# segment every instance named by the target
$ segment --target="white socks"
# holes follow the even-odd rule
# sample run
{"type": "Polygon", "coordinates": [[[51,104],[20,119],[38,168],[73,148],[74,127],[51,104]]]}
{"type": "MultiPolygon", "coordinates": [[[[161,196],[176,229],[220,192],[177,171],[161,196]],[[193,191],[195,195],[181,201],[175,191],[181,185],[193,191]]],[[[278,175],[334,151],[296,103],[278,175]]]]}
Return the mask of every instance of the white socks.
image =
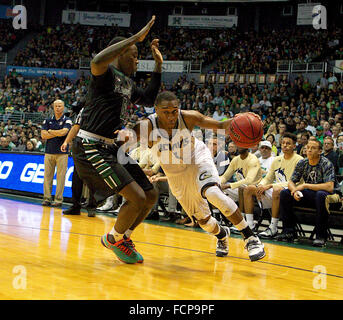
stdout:
{"type": "Polygon", "coordinates": [[[248,224],[244,218],[243,218],[241,222],[239,224],[235,225],[234,226],[238,229],[236,230],[240,231],[244,229],[248,226],[248,224]]]}
{"type": "Polygon", "coordinates": [[[279,218],[274,218],[272,217],[270,225],[270,227],[274,232],[278,230],[277,229],[279,218]]]}
{"type": "Polygon", "coordinates": [[[246,220],[250,228],[253,229],[255,225],[254,222],[254,218],[253,214],[245,214],[246,220]]]}
{"type": "Polygon", "coordinates": [[[124,234],[121,234],[117,232],[114,228],[114,226],[109,233],[109,234],[113,235],[113,236],[115,240],[115,242],[117,242],[123,239],[124,234]]]}
{"type": "Polygon", "coordinates": [[[125,236],[128,238],[130,238],[133,231],[134,230],[129,229],[125,232],[125,236]]]}

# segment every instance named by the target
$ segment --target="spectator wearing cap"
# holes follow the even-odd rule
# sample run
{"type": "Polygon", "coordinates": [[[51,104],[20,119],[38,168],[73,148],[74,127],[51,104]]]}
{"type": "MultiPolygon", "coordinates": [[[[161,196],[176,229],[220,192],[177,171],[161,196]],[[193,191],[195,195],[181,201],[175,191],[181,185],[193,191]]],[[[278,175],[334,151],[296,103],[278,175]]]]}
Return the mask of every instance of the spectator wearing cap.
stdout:
{"type": "Polygon", "coordinates": [[[323,134],[324,128],[321,126],[317,126],[316,131],[316,137],[323,145],[324,136],[324,132],[323,134]]]}
{"type": "Polygon", "coordinates": [[[262,177],[265,177],[268,172],[273,161],[275,157],[272,153],[272,145],[270,141],[264,140],[266,141],[261,141],[260,144],[259,149],[261,156],[259,159],[261,165],[262,173],[262,177]]]}
{"type": "Polygon", "coordinates": [[[60,149],[63,142],[71,127],[72,123],[71,119],[64,115],[64,102],[61,100],[56,100],[53,102],[54,116],[51,118],[47,118],[43,123],[41,133],[42,139],[46,140],[46,144],[44,162],[44,202],[41,204],[47,206],[51,204],[51,197],[53,178],[56,166],[57,170],[56,179],[57,181],[55,197],[52,206],[61,208],[63,200],[63,195],[65,183],[65,177],[67,169],[68,159],[68,149],[64,152],[60,149]]]}

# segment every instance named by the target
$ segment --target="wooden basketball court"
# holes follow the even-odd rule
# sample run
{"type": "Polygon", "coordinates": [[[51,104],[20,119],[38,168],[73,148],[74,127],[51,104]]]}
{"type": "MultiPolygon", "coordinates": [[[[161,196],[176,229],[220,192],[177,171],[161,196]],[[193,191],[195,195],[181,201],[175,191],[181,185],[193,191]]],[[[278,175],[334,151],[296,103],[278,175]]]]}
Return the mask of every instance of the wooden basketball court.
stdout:
{"type": "Polygon", "coordinates": [[[343,248],[338,249],[333,253],[326,249],[317,250],[294,245],[283,245],[270,241],[265,243],[266,256],[263,260],[251,263],[240,237],[231,237],[229,257],[219,258],[215,256],[216,239],[202,231],[181,227],[172,227],[165,224],[142,223],[132,236],[137,248],[142,254],[145,260],[143,264],[129,265],[120,262],[113,253],[101,245],[100,236],[111,229],[115,220],[115,216],[99,215],[95,218],[89,218],[85,212],[80,216],[63,216],[60,209],[45,207],[29,199],[2,195],[0,199],[0,299],[82,299],[165,300],[260,299],[343,299],[343,248]]]}

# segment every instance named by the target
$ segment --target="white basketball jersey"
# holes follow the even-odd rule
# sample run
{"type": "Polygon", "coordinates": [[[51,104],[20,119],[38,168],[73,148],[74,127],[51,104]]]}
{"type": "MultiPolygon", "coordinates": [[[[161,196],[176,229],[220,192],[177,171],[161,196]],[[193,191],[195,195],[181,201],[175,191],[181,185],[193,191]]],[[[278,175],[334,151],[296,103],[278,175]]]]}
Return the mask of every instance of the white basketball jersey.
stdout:
{"type": "Polygon", "coordinates": [[[181,110],[179,110],[177,125],[173,132],[172,137],[169,137],[166,130],[159,128],[156,112],[148,117],[152,125],[152,132],[149,139],[154,144],[151,146],[153,154],[157,156],[160,161],[161,166],[166,175],[174,175],[186,170],[187,166],[198,163],[205,148],[209,151],[204,143],[196,138],[187,127],[182,116],[181,110]]]}

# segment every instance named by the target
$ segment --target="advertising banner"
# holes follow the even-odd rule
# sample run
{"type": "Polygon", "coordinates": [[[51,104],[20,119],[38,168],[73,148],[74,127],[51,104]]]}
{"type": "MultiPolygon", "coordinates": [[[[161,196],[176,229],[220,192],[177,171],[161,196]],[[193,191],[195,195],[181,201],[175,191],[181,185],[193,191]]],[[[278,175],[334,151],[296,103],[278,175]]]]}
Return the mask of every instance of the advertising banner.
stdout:
{"type": "Polygon", "coordinates": [[[297,19],[297,25],[312,25],[313,23],[312,11],[314,6],[319,5],[321,4],[319,3],[300,3],[302,4],[298,4],[297,19]]]}
{"type": "Polygon", "coordinates": [[[233,15],[229,16],[198,16],[186,15],[188,16],[180,15],[168,15],[168,26],[173,27],[189,27],[206,29],[215,28],[232,28],[233,26],[237,26],[238,20],[238,16],[233,15]]]}
{"type": "MultiPolygon", "coordinates": [[[[0,188],[18,191],[29,192],[40,194],[43,194],[44,172],[44,155],[39,154],[35,155],[36,154],[0,153],[0,188]]],[[[72,197],[72,193],[71,189],[72,183],[72,177],[74,169],[73,159],[69,156],[68,161],[68,167],[65,179],[64,197],[72,197]]],[[[52,194],[55,194],[56,188],[56,172],[54,174],[52,194]]]]}
{"type": "Polygon", "coordinates": [[[71,24],[71,23],[75,24],[79,23],[83,25],[106,26],[113,26],[117,25],[120,27],[130,27],[131,13],[118,13],[96,12],[85,11],[67,10],[63,10],[62,15],[62,23],[71,24]]]}
{"type": "Polygon", "coordinates": [[[76,80],[78,76],[77,71],[78,70],[72,69],[66,69],[46,68],[28,67],[16,66],[10,66],[12,65],[8,66],[6,71],[8,75],[15,68],[16,72],[21,74],[25,77],[39,77],[45,75],[48,77],[52,77],[53,74],[55,74],[56,78],[62,78],[67,77],[72,80],[76,80]]]}
{"type": "MultiPolygon", "coordinates": [[[[170,61],[166,60],[168,61],[163,61],[162,70],[164,72],[173,72],[182,73],[186,70],[187,70],[188,61],[170,61]]],[[[155,61],[153,60],[139,60],[138,64],[137,71],[142,72],[152,72],[154,69],[155,65],[155,61]]]]}

